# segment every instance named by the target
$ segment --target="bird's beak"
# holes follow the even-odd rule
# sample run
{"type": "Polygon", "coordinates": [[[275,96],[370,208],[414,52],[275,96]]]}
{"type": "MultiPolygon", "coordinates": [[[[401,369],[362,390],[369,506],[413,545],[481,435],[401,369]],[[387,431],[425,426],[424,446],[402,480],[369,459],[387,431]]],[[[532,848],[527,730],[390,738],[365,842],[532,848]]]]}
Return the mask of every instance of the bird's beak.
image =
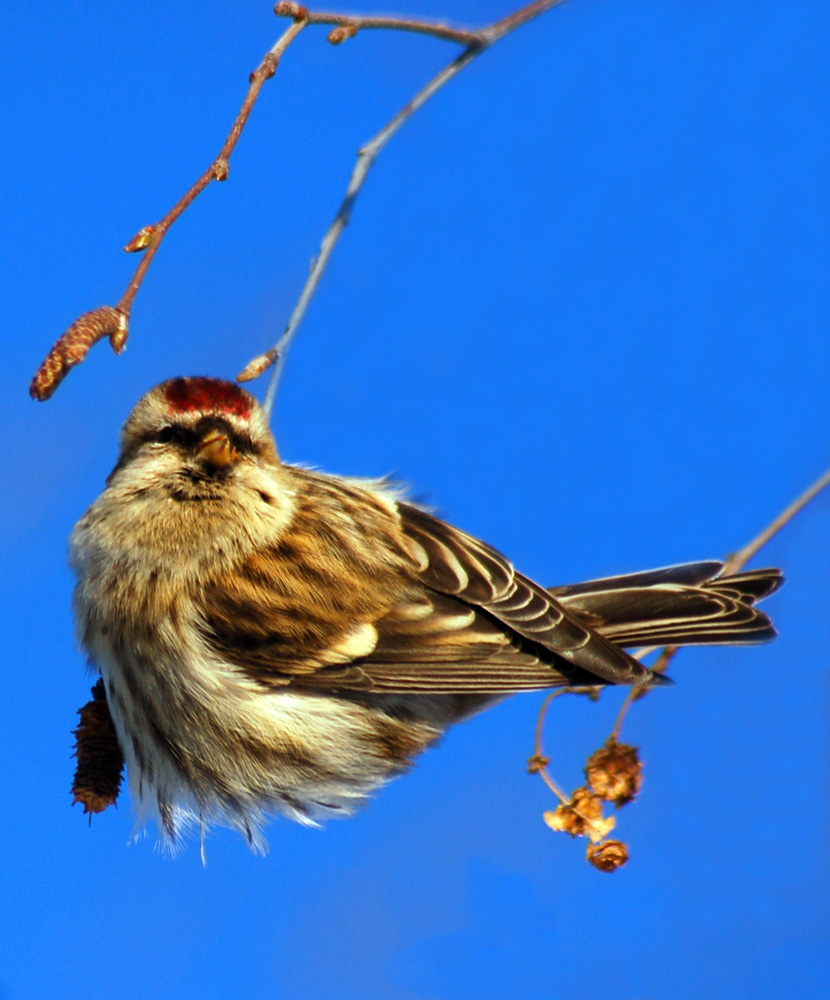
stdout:
{"type": "Polygon", "coordinates": [[[232,448],[228,436],[220,431],[214,430],[206,434],[199,443],[197,454],[201,461],[216,468],[222,468],[228,465],[238,457],[236,451],[232,448]]]}

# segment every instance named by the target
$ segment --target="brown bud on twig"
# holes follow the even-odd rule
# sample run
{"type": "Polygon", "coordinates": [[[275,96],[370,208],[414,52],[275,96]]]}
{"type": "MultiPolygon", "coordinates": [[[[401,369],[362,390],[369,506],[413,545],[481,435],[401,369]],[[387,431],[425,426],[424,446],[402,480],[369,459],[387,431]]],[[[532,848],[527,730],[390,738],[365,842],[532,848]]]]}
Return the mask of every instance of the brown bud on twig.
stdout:
{"type": "Polygon", "coordinates": [[[139,230],[133,238],[124,248],[125,252],[130,253],[142,251],[148,247],[155,236],[157,229],[157,225],[148,225],[139,230]]]}
{"type": "Polygon", "coordinates": [[[358,32],[359,28],[357,24],[344,24],[334,28],[326,38],[332,45],[338,45],[355,36],[358,32]]]}
{"type": "Polygon", "coordinates": [[[613,872],[627,863],[629,856],[627,847],[623,842],[615,840],[609,840],[601,843],[591,843],[588,848],[586,856],[588,861],[598,869],[605,872],[613,872]]]}
{"type": "Polygon", "coordinates": [[[537,754],[529,758],[527,769],[529,774],[536,774],[548,767],[550,763],[550,759],[540,754],[537,754]]]}
{"type": "Polygon", "coordinates": [[[567,833],[573,836],[588,836],[593,843],[604,839],[615,826],[615,818],[602,816],[602,800],[587,787],[581,787],[573,793],[570,802],[561,804],[555,811],[544,813],[544,820],[551,829],[567,833]]]}
{"type": "Polygon", "coordinates": [[[600,798],[614,803],[618,808],[634,799],[639,792],[642,782],[642,764],[639,759],[637,748],[620,743],[612,738],[589,758],[585,767],[586,777],[591,787],[600,798]]]}
{"type": "Polygon", "coordinates": [[[257,378],[261,375],[273,365],[277,359],[278,353],[277,348],[273,348],[251,360],[237,376],[236,378],[238,382],[246,382],[257,378]]]}
{"type": "Polygon", "coordinates": [[[121,354],[128,338],[128,316],[111,306],[104,306],[80,316],[57,341],[34,377],[30,387],[30,395],[41,402],[48,399],[73,367],[84,360],[92,346],[104,337],[108,337],[115,354],[121,354]]]}
{"type": "Polygon", "coordinates": [[[72,788],[74,800],[83,804],[85,814],[100,813],[116,802],[120,789],[124,764],[124,758],[117,737],[106,698],[103,682],[100,678],[92,690],[93,699],[79,710],[80,722],[78,728],[72,732],[76,739],[75,754],[77,765],[72,788]]]}
{"type": "Polygon", "coordinates": [[[214,178],[221,183],[228,179],[230,171],[230,166],[229,162],[226,158],[220,157],[215,162],[213,166],[213,170],[214,178]]]}
{"type": "Polygon", "coordinates": [[[274,10],[275,15],[285,17],[292,17],[295,19],[304,19],[308,17],[308,9],[296,2],[287,2],[287,0],[282,0],[275,5],[274,10]]]}

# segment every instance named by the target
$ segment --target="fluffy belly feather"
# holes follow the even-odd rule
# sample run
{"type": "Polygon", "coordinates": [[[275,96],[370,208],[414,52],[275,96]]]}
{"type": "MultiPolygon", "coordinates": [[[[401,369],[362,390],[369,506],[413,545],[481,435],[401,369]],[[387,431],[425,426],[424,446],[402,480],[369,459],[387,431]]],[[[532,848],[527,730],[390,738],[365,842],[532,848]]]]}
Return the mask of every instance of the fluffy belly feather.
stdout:
{"type": "Polygon", "coordinates": [[[97,649],[95,657],[103,675],[110,708],[128,768],[130,790],[138,811],[138,829],[153,818],[171,848],[191,826],[198,826],[202,834],[214,823],[243,831],[253,848],[264,849],[261,827],[268,815],[278,813],[312,826],[324,818],[352,813],[375,789],[407,767],[458,715],[458,699],[451,696],[395,698],[369,695],[357,698],[280,689],[265,690],[225,664],[202,662],[181,663],[136,650],[97,649]]]}

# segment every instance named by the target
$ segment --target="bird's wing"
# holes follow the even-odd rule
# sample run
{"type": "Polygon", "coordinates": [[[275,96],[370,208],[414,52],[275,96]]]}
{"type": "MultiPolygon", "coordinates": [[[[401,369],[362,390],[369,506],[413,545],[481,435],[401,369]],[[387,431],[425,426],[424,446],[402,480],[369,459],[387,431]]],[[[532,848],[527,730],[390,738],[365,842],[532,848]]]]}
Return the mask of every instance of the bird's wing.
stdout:
{"type": "MultiPolygon", "coordinates": [[[[334,530],[330,518],[300,517],[277,546],[257,552],[231,573],[206,583],[200,617],[203,636],[214,653],[265,684],[332,690],[396,693],[503,693],[573,684],[637,683],[651,678],[647,669],[564,610],[544,589],[514,571],[508,560],[483,543],[412,506],[402,504],[387,520],[377,508],[370,517],[358,503],[349,513],[352,525],[365,516],[369,545],[356,546],[352,536],[334,530]],[[373,561],[372,552],[385,554],[373,561]]],[[[352,487],[343,484],[344,498],[352,487]]]]}
{"type": "Polygon", "coordinates": [[[513,635],[565,661],[576,673],[590,675],[600,683],[638,684],[651,680],[651,672],[640,663],[572,614],[545,589],[516,571],[509,560],[487,544],[416,507],[398,504],[404,531],[413,544],[421,581],[431,589],[454,597],[494,618],[513,635]]]}

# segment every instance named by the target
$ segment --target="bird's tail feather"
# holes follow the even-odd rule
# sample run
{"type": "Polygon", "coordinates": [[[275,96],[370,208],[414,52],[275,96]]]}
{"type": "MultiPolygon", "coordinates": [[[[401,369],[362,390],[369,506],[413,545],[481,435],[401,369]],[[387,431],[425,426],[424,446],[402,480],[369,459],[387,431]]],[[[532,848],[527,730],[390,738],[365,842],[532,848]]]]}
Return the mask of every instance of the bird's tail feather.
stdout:
{"type": "Polygon", "coordinates": [[[774,638],[777,634],[769,618],[754,605],[777,590],[784,581],[779,569],[760,569],[722,577],[723,563],[708,560],[568,586],[550,588],[550,593],[566,608],[613,642],[624,647],[664,645],[726,644],[760,643],[774,638]]]}

